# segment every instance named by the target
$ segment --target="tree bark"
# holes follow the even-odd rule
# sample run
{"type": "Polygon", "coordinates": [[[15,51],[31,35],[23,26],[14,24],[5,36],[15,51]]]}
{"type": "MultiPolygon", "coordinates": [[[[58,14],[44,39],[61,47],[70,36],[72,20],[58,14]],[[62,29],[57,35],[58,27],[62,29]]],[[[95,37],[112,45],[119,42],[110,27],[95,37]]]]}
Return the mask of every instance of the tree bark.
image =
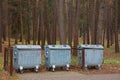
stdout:
{"type": "Polygon", "coordinates": [[[39,0],[35,0],[34,5],[34,7],[33,10],[34,8],[33,12],[34,10],[33,15],[33,44],[36,45],[37,38],[38,30],[38,6],[39,0]]]}
{"type": "Polygon", "coordinates": [[[31,17],[30,19],[31,16],[30,7],[31,9],[30,4],[30,0],[28,0],[27,5],[28,6],[27,9],[27,43],[30,44],[30,40],[31,40],[30,36],[30,32],[31,20],[30,21],[31,17]]]}
{"type": "Polygon", "coordinates": [[[118,33],[118,0],[115,0],[115,52],[118,53],[119,51],[119,46],[118,33]]]}
{"type": "Polygon", "coordinates": [[[110,18],[110,7],[111,5],[110,0],[106,0],[106,31],[107,29],[106,33],[107,43],[107,48],[111,47],[110,46],[110,25],[111,27],[110,18]]]}
{"type": "Polygon", "coordinates": [[[3,14],[2,12],[3,19],[2,23],[3,21],[3,29],[4,27],[3,32],[3,38],[5,41],[8,40],[8,0],[3,0],[2,9],[3,14]]]}
{"type": "Polygon", "coordinates": [[[73,33],[72,25],[72,21],[73,23],[72,18],[72,14],[73,6],[72,8],[73,4],[72,6],[73,0],[70,0],[69,2],[68,15],[68,43],[72,48],[72,31],[73,33]]]}
{"type": "Polygon", "coordinates": [[[64,0],[58,0],[59,2],[58,7],[59,5],[58,14],[58,18],[59,16],[58,20],[59,28],[60,38],[60,42],[63,46],[64,45],[66,44],[65,37],[65,33],[64,26],[65,28],[64,23],[64,18],[63,14],[64,8],[63,10],[64,6],[63,8],[64,4],[63,6],[64,0]]]}
{"type": "Polygon", "coordinates": [[[22,7],[22,0],[19,0],[19,4],[20,12],[19,11],[20,15],[20,22],[21,28],[20,26],[21,33],[20,40],[22,43],[23,44],[24,44],[23,37],[23,20],[22,7]]]}
{"type": "Polygon", "coordinates": [[[41,36],[40,31],[41,33],[41,16],[42,18],[41,13],[41,3],[42,5],[41,1],[42,0],[40,0],[38,6],[39,4],[38,9],[39,13],[38,11],[39,16],[38,14],[39,20],[38,19],[39,24],[37,25],[39,25],[38,28],[38,45],[40,45],[41,36]]]}
{"type": "Polygon", "coordinates": [[[3,2],[0,1],[0,52],[2,52],[2,27],[1,23],[2,23],[1,21],[2,17],[1,19],[1,14],[2,10],[1,9],[2,9],[1,4],[3,2]]]}
{"type": "Polygon", "coordinates": [[[96,37],[95,30],[95,26],[96,14],[96,8],[97,0],[94,0],[93,5],[93,11],[92,20],[91,33],[91,44],[95,44],[95,35],[96,37]]]}
{"type": "Polygon", "coordinates": [[[51,44],[52,40],[51,42],[51,32],[50,28],[51,30],[50,25],[50,21],[49,17],[50,19],[49,13],[50,15],[49,8],[49,2],[48,1],[50,0],[45,0],[45,10],[44,17],[45,19],[44,20],[45,22],[44,23],[46,31],[47,37],[46,35],[48,44],[51,44]]]}
{"type": "Polygon", "coordinates": [[[97,44],[102,44],[102,32],[104,25],[104,0],[99,0],[100,3],[99,12],[98,25],[97,31],[97,35],[96,40],[97,38],[96,42],[97,40],[97,44]]]}
{"type": "MultiPolygon", "coordinates": [[[[41,8],[41,18],[40,16],[41,20],[40,18],[41,22],[41,33],[40,31],[41,37],[41,45],[42,49],[44,49],[45,41],[45,31],[44,20],[44,16],[43,18],[44,14],[43,12],[44,10],[45,9],[41,8]]],[[[43,4],[40,5],[43,7],[43,4]]],[[[44,1],[42,0],[41,0],[42,2],[44,1]]]]}
{"type": "Polygon", "coordinates": [[[75,26],[74,33],[75,31],[74,36],[74,48],[75,48],[74,52],[75,54],[73,55],[77,55],[77,51],[78,39],[78,30],[79,24],[80,12],[80,6],[81,0],[76,0],[76,4],[75,11],[76,9],[75,14],[75,26]]]}
{"type": "Polygon", "coordinates": [[[54,7],[53,11],[54,9],[53,14],[53,25],[52,38],[52,44],[55,45],[56,43],[56,38],[57,34],[56,36],[57,31],[56,33],[57,29],[56,31],[57,23],[57,7],[56,9],[57,5],[57,1],[55,0],[54,1],[54,7]]]}

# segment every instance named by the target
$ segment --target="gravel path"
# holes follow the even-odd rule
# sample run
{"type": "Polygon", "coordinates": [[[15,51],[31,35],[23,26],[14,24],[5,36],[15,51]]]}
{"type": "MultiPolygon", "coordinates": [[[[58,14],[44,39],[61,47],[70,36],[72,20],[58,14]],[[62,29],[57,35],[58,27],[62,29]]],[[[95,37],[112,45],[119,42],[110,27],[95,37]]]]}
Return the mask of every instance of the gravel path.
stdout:
{"type": "Polygon", "coordinates": [[[91,74],[93,75],[88,75],[82,74],[75,72],[66,72],[62,71],[64,72],[49,72],[35,73],[28,73],[18,74],[19,78],[19,80],[120,80],[120,74],[93,74],[95,75],[91,74]]]}

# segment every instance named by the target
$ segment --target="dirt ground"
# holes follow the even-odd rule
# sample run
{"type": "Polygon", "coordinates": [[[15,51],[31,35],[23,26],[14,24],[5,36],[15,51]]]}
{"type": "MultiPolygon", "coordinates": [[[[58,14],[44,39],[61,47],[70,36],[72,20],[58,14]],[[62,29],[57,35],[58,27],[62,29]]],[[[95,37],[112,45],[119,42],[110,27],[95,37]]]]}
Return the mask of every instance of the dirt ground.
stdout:
{"type": "Polygon", "coordinates": [[[18,74],[19,78],[19,80],[120,80],[120,74],[81,74],[77,72],[68,71],[70,72],[63,71],[59,71],[57,72],[49,72],[35,73],[30,73],[18,74]]]}

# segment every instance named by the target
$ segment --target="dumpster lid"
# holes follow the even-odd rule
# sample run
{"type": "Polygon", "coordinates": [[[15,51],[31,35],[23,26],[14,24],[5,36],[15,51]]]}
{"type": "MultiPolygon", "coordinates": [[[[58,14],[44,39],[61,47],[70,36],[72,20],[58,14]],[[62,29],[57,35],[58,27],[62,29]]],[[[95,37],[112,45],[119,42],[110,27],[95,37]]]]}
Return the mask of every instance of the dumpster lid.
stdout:
{"type": "Polygon", "coordinates": [[[18,48],[19,49],[41,49],[40,45],[15,45],[14,47],[18,48]]]}
{"type": "Polygon", "coordinates": [[[84,48],[87,49],[85,48],[90,49],[92,48],[97,49],[101,49],[105,48],[101,45],[89,45],[87,44],[83,45],[83,44],[77,47],[80,49],[84,48]]]}
{"type": "Polygon", "coordinates": [[[47,47],[51,49],[70,49],[72,48],[68,45],[48,45],[44,46],[47,47]]]}

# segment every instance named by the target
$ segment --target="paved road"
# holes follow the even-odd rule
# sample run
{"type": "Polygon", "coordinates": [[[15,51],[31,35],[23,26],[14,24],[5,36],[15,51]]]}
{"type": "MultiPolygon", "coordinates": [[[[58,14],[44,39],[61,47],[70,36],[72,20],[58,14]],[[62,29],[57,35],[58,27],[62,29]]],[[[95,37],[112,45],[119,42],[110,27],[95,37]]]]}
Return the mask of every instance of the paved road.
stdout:
{"type": "Polygon", "coordinates": [[[93,74],[95,75],[91,74],[93,75],[88,75],[82,74],[75,72],[66,72],[62,71],[64,72],[49,72],[35,73],[28,73],[18,74],[20,80],[120,80],[120,74],[93,74]]]}

